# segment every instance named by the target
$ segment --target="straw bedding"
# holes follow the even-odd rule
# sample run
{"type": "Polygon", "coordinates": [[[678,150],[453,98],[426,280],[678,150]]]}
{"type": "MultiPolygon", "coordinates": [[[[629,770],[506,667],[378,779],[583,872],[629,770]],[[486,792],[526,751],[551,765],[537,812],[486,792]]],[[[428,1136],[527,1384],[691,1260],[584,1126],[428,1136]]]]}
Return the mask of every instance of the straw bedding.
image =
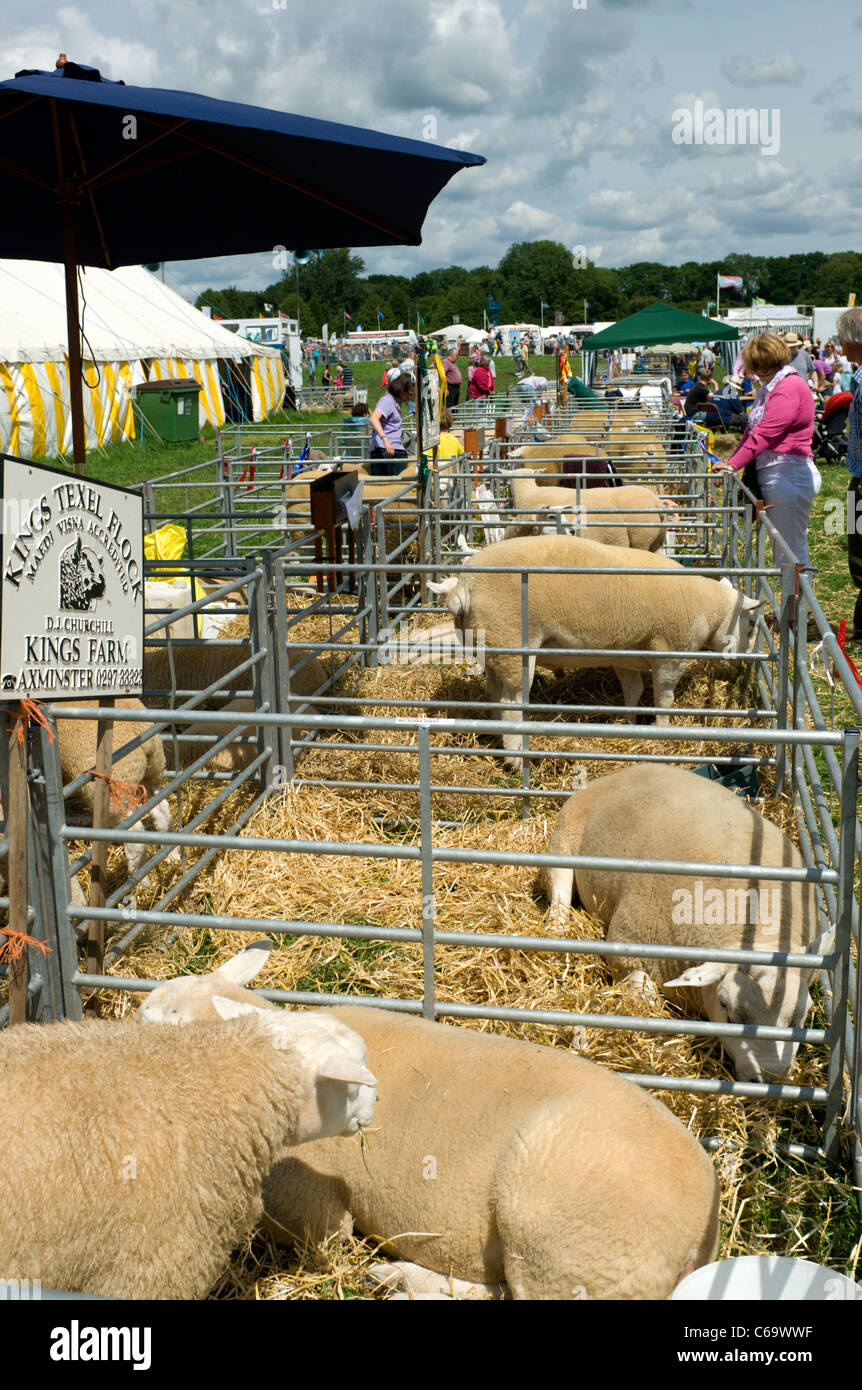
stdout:
{"type": "MultiPolygon", "coordinates": [[[[695,1133],[718,1140],[715,1160],[724,1188],[722,1254],[790,1253],[852,1272],[859,1256],[859,1226],[855,1198],[839,1168],[787,1159],[776,1152],[778,1142],[816,1142],[819,1112],[724,1097],[655,1092],[695,1133]]],[[[418,862],[230,850],[206,868],[178,905],[191,912],[388,927],[421,927],[421,874],[418,862]]],[[[393,752],[369,752],[358,737],[335,732],[304,756],[298,782],[257,809],[244,833],[260,836],[413,845],[420,843],[416,754],[394,745],[416,746],[416,727],[406,723],[396,731],[371,735],[369,741],[393,745],[393,752]],[[373,789],[351,791],[309,783],[330,778],[377,783],[373,789]],[[381,790],[380,782],[404,782],[406,790],[381,790]]],[[[678,1016],[666,1001],[650,1006],[612,979],[601,958],[441,945],[435,950],[437,999],[448,1002],[610,1014],[678,1016]]],[[[529,819],[519,820],[521,799],[498,794],[521,783],[496,756],[475,755],[493,743],[481,735],[441,736],[431,725],[431,748],[447,741],[463,749],[457,756],[432,755],[432,780],[443,788],[433,800],[434,844],[524,852],[544,850],[560,800],[531,802],[529,819]],[[482,787],[481,797],[444,790],[459,784],[482,787]]],[[[289,936],[279,938],[259,985],[290,990],[422,999],[422,958],[418,944],[289,936]]],[[[220,1298],[307,1299],[374,1297],[363,1272],[374,1256],[373,1243],[359,1241],[297,1251],[277,1250],[260,1231],[244,1242],[211,1295],[220,1298]]],[[[545,936],[546,906],[536,892],[536,871],[519,866],[435,865],[435,904],[437,929],[545,936]]],[[[703,1039],[653,1036],[618,1030],[470,1021],[459,1025],[498,1031],[573,1050],[617,1071],[729,1079],[718,1044],[703,1039]]],[[[335,700],[350,695],[362,702],[348,712],[406,714],[403,708],[365,704],[372,699],[483,700],[482,681],[464,666],[353,668],[339,684],[335,700]]],[[[249,942],[244,934],[188,930],[167,950],[154,931],[118,972],[159,978],[208,971],[249,942]]],[[[575,768],[584,765],[590,777],[622,766],[619,740],[532,738],[530,747],[578,754],[569,762],[558,756],[533,765],[531,785],[568,794],[577,783],[575,768]],[[607,762],[579,761],[588,751],[609,754],[607,762]]],[[[533,700],[614,705],[621,698],[612,673],[585,671],[536,679],[533,700]]],[[[706,672],[706,663],[692,668],[677,691],[681,707],[725,707],[748,699],[706,672]]],[[[737,747],[692,741],[670,747],[644,739],[625,745],[625,751],[721,756],[737,747]]],[[[825,1084],[824,1059],[812,1049],[802,1049],[793,1080],[808,1085],[825,1084]]],[[[796,838],[792,804],[768,795],[758,808],[796,838]]],[[[600,940],[601,928],[588,914],[572,909],[570,936],[600,940]]],[[[217,818],[225,829],[252,794],[232,796],[217,818]]],[[[103,996],[105,1011],[122,1015],[134,1008],[129,996],[103,996]]],[[[328,618],[311,617],[301,639],[324,638],[328,618]]],[[[681,712],[673,721],[701,722],[681,712]]]]}

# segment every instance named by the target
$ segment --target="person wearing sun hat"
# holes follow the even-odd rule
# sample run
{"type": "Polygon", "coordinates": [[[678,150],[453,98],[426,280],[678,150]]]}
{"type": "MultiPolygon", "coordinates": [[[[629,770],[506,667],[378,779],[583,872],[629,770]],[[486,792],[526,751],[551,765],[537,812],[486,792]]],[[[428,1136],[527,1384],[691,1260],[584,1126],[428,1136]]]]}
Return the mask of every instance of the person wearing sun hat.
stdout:
{"type": "Polygon", "coordinates": [[[731,375],[726,377],[721,387],[713,393],[712,400],[721,417],[722,426],[726,427],[736,418],[745,414],[745,408],[740,399],[739,393],[743,387],[743,377],[736,375],[731,375]]]}
{"type": "Polygon", "coordinates": [[[793,331],[783,334],[783,340],[790,350],[791,354],[790,366],[804,381],[809,382],[813,372],[813,359],[805,347],[803,339],[793,331]]]}

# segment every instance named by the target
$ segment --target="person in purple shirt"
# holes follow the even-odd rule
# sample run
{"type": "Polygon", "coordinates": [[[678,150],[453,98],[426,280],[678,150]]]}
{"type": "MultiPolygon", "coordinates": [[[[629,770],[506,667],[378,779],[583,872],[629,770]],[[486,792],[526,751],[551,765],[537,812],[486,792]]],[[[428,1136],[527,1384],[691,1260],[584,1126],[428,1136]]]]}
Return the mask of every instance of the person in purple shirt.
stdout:
{"type": "Polygon", "coordinates": [[[408,456],[402,446],[403,423],[401,413],[401,404],[411,398],[415,391],[415,379],[412,373],[401,368],[395,367],[388,371],[387,392],[381,397],[370,417],[372,439],[370,472],[376,476],[394,476],[403,471],[403,461],[408,456]]]}

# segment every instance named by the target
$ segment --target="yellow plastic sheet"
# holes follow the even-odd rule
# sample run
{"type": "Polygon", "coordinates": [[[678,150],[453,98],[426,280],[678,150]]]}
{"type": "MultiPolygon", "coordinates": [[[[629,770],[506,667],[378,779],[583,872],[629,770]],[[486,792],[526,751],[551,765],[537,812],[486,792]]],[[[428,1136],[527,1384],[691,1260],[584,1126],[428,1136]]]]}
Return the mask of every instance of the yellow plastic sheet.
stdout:
{"type": "MultiPolygon", "coordinates": [[[[144,535],[144,554],[146,559],[153,560],[174,561],[182,558],[186,546],[187,536],[185,528],[175,523],[166,523],[155,531],[144,535]]],[[[192,582],[190,571],[177,571],[171,578],[164,581],[175,584],[188,584],[192,586],[194,602],[205,597],[207,591],[196,581],[192,582]]]]}
{"type": "Polygon", "coordinates": [[[146,559],[171,561],[180,559],[184,552],[186,544],[186,530],[176,523],[167,523],[155,531],[144,536],[144,554],[146,559]]]}

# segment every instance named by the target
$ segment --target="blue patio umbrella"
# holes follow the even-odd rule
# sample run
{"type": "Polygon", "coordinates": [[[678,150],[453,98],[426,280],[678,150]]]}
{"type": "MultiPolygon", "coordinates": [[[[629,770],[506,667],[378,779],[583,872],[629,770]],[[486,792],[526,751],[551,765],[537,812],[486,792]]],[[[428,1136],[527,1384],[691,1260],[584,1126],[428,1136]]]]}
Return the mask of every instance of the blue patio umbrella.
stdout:
{"type": "Polygon", "coordinates": [[[130,86],[103,78],[98,70],[69,62],[63,56],[53,72],[24,70],[0,85],[0,257],[61,261],[65,266],[70,383],[75,469],[84,472],[84,430],[76,267],[84,265],[112,268],[126,264],[248,253],[277,248],[420,244],[422,224],[431,202],[459,168],[485,163],[481,156],[359,128],[176,91],[130,86]]]}

